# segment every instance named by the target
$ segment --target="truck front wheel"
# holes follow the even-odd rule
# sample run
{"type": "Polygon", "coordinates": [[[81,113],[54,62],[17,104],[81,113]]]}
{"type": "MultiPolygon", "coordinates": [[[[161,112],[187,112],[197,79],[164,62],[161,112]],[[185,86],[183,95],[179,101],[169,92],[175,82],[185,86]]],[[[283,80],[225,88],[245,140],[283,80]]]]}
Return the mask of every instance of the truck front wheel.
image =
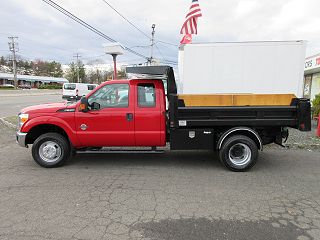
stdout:
{"type": "Polygon", "coordinates": [[[224,166],[233,171],[246,171],[253,167],[257,161],[258,157],[258,148],[255,142],[250,138],[246,136],[242,135],[234,135],[225,140],[219,152],[219,157],[224,166]]]}
{"type": "Polygon", "coordinates": [[[33,144],[32,149],[32,155],[36,163],[43,167],[50,168],[61,166],[71,155],[71,149],[69,144],[66,138],[60,134],[56,133],[47,133],[38,137],[33,144]]]}

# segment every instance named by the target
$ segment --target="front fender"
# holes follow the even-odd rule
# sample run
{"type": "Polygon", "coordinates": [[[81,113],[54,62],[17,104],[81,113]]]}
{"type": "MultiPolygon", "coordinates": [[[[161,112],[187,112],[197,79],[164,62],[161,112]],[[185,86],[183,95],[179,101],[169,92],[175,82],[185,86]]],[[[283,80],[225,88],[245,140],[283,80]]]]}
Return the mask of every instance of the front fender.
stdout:
{"type": "Polygon", "coordinates": [[[80,145],[74,125],[75,125],[74,120],[74,116],[73,114],[73,118],[68,120],[68,122],[61,118],[54,116],[41,116],[33,118],[29,120],[24,124],[20,130],[22,132],[27,133],[33,128],[37,126],[46,124],[47,125],[54,125],[59,127],[64,130],[73,146],[77,146],[80,145]]]}

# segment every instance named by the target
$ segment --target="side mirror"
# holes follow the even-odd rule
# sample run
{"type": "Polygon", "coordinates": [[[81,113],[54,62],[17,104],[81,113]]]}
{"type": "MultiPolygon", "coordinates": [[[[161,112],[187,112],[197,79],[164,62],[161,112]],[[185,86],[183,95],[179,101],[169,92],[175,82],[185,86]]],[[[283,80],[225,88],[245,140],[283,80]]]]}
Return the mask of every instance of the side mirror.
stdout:
{"type": "Polygon", "coordinates": [[[81,112],[88,112],[88,99],[86,97],[82,97],[80,101],[79,110],[81,112]]]}
{"type": "Polygon", "coordinates": [[[91,109],[94,110],[100,110],[101,107],[99,103],[95,102],[94,101],[91,105],[91,109]]]}

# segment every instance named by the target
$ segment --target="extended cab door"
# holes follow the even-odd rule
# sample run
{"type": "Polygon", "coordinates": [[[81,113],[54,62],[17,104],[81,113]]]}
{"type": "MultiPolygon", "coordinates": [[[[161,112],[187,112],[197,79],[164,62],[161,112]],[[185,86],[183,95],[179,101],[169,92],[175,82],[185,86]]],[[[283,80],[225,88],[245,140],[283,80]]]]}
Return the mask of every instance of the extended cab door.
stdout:
{"type": "Polygon", "coordinates": [[[125,82],[117,81],[113,81],[102,87],[92,94],[88,99],[89,104],[95,102],[100,104],[100,110],[89,110],[87,113],[76,111],[76,124],[78,137],[83,146],[135,146],[134,133],[134,120],[133,116],[134,112],[134,103],[133,94],[130,94],[132,88],[127,81],[125,82]]]}
{"type": "Polygon", "coordinates": [[[166,129],[165,124],[165,98],[163,85],[162,81],[158,80],[140,80],[134,82],[135,88],[135,111],[134,115],[135,123],[135,138],[136,146],[164,146],[166,141],[165,140],[166,129]]]}

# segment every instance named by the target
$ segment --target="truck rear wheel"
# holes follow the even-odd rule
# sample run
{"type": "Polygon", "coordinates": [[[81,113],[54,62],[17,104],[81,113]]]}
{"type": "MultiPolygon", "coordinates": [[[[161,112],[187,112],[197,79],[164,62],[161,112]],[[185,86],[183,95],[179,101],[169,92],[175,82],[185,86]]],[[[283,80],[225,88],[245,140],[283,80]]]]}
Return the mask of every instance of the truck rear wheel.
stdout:
{"type": "Polygon", "coordinates": [[[242,135],[234,135],[225,140],[219,152],[219,156],[220,160],[224,166],[233,171],[246,171],[253,167],[256,163],[258,158],[258,148],[255,142],[250,138],[246,136],[242,135]]]}
{"type": "Polygon", "coordinates": [[[33,144],[32,149],[32,155],[36,163],[43,167],[50,168],[57,167],[63,165],[66,160],[70,157],[71,153],[71,149],[69,144],[66,138],[61,135],[57,133],[47,133],[38,137],[33,144]]]}

